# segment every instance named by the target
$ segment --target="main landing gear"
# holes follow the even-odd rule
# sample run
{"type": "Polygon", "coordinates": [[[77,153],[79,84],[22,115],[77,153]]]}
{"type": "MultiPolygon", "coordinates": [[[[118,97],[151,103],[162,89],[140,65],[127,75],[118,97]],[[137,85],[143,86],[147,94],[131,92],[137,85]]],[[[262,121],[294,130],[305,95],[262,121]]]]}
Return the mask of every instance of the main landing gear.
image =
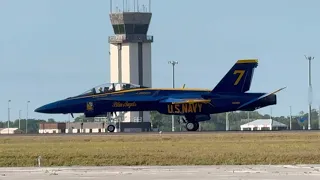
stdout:
{"type": "Polygon", "coordinates": [[[186,123],[186,129],[189,131],[197,131],[199,127],[199,123],[197,122],[190,122],[186,123]]]}
{"type": "Polygon", "coordinates": [[[184,116],[187,118],[182,118],[182,122],[185,123],[186,130],[189,131],[197,131],[199,127],[199,122],[196,121],[194,116],[184,116]]]}

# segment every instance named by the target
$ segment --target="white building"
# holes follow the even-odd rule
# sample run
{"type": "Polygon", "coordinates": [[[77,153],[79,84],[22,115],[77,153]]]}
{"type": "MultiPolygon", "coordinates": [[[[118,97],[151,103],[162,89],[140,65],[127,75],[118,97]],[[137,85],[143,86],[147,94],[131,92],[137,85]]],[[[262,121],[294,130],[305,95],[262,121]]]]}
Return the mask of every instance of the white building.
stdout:
{"type": "Polygon", "coordinates": [[[18,131],[18,128],[2,128],[4,129],[0,129],[0,134],[11,134],[22,133],[18,131]]]}
{"type": "Polygon", "coordinates": [[[107,124],[103,122],[70,122],[66,123],[66,133],[101,133],[103,132],[104,133],[108,131],[106,129],[108,124],[107,124]]]}
{"type": "Polygon", "coordinates": [[[44,122],[46,123],[39,123],[39,133],[41,134],[45,134],[64,133],[103,133],[110,131],[109,124],[108,124],[104,122],[74,122],[62,123],[64,122],[56,123],[50,123],[44,122]]]}
{"type": "Polygon", "coordinates": [[[273,119],[257,119],[257,120],[244,124],[240,126],[241,130],[241,131],[246,130],[252,130],[250,131],[259,130],[276,130],[287,129],[288,127],[288,126],[284,124],[277,121],[271,120],[273,119]]]}
{"type": "Polygon", "coordinates": [[[39,134],[49,134],[62,133],[62,130],[60,129],[39,129],[38,133],[39,131],[39,134]]]}
{"type": "MultiPolygon", "coordinates": [[[[109,37],[110,49],[110,83],[131,83],[148,87],[151,87],[152,83],[151,80],[152,76],[151,69],[151,44],[153,41],[153,36],[148,36],[147,33],[151,19],[152,13],[148,12],[118,12],[112,13],[111,11],[110,18],[115,35],[109,37]]],[[[124,116],[123,122],[150,122],[150,112],[127,112],[124,116]]]]}

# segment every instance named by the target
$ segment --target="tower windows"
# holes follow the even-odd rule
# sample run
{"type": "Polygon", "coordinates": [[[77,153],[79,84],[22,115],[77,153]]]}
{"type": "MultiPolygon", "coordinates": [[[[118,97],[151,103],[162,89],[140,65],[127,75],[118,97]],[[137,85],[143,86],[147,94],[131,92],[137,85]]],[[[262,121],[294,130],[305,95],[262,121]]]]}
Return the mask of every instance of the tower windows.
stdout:
{"type": "Polygon", "coordinates": [[[114,33],[117,34],[147,34],[148,29],[149,25],[147,24],[115,24],[114,26],[113,24],[114,33]]]}

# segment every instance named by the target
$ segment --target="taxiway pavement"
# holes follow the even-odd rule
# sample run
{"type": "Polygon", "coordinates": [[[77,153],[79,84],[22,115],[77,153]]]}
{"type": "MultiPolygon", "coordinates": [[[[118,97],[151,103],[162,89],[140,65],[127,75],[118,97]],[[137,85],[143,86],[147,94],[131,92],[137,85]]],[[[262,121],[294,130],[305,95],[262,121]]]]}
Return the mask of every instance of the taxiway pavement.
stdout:
{"type": "Polygon", "coordinates": [[[144,180],[157,179],[192,180],[196,179],[207,180],[273,180],[300,180],[304,179],[313,180],[320,180],[320,165],[268,165],[258,166],[254,165],[232,166],[220,166],[134,166],[130,167],[126,166],[90,167],[41,167],[19,168],[0,168],[0,180],[21,180],[25,179],[40,180],[51,180],[55,179],[64,180],[84,180],[88,179],[103,180],[107,179],[120,180],[144,180]]]}
{"type": "MultiPolygon", "coordinates": [[[[197,134],[237,134],[235,133],[242,134],[276,134],[276,133],[280,134],[284,134],[309,133],[320,133],[320,130],[284,130],[280,131],[204,131],[188,132],[186,131],[182,132],[176,131],[178,132],[162,132],[161,134],[166,135],[178,135],[197,134]]],[[[63,133],[49,134],[51,133],[43,134],[1,134],[0,137],[4,137],[25,136],[38,136],[36,137],[43,136],[54,136],[52,137],[61,136],[107,136],[132,135],[139,135],[137,136],[146,135],[156,135],[161,133],[157,132],[123,132],[117,133],[119,132],[115,133],[63,133]]]]}

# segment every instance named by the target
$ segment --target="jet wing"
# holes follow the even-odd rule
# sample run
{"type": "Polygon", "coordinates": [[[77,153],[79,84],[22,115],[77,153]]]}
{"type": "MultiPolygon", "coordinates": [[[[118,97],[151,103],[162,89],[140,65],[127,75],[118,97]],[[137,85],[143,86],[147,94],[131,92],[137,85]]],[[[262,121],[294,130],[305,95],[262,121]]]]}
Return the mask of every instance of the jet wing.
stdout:
{"type": "Polygon", "coordinates": [[[186,97],[186,99],[178,98],[168,98],[164,99],[158,102],[160,103],[164,103],[179,104],[183,104],[198,103],[209,103],[211,102],[210,98],[209,100],[201,98],[191,98],[187,99],[186,97]]]}
{"type": "Polygon", "coordinates": [[[242,108],[250,104],[259,100],[268,96],[272,94],[274,94],[286,88],[287,87],[282,87],[284,88],[281,88],[277,90],[270,93],[265,94],[257,98],[253,99],[252,100],[245,103],[238,107],[238,109],[242,108]]]}

